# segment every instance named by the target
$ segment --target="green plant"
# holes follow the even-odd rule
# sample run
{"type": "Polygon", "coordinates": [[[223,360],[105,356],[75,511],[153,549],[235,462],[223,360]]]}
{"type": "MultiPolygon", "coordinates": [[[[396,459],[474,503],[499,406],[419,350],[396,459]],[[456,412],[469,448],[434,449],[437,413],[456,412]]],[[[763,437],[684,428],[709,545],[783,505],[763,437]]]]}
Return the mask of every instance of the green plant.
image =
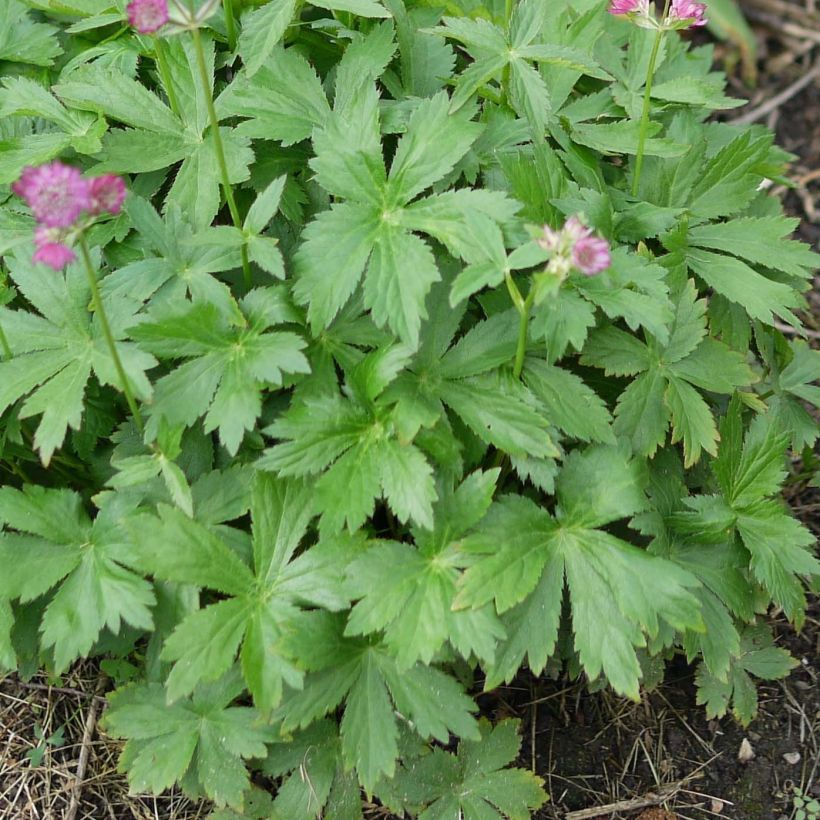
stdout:
{"type": "Polygon", "coordinates": [[[644,664],[680,653],[697,665],[698,696],[711,716],[731,711],[745,724],[757,713],[754,677],[782,678],[794,663],[772,640],[762,616],[775,605],[798,627],[804,619],[806,585],[820,576],[810,534],[782,504],[788,450],[811,448],[818,429],[803,403],[818,401],[819,353],[779,328],[795,328],[818,256],[789,237],[795,227],[760,182],[785,179],[788,160],[765,128],[709,122],[711,112],[734,107],[708,47],[690,48],[674,3],[655,32],[616,18],[598,1],[271,0],[256,7],[194,5],[161,24],[164,0],[135,0],[140,36],[106,5],[66,0],[58,13],[36,0],[8,0],[10,33],[0,43],[0,250],[3,254],[0,383],[0,666],[59,673],[80,657],[98,656],[118,681],[104,719],[109,732],[126,740],[121,764],[135,790],[160,791],[174,784],[216,803],[215,817],[361,818],[361,790],[393,811],[422,817],[525,818],[547,798],[537,777],[517,767],[518,725],[477,720],[475,694],[551,664],[632,699],[639,696],[644,664]],[[79,206],[48,226],[54,204],[27,175],[10,190],[25,168],[59,159],[39,181],[74,180],[67,162],[99,179],[123,174],[130,190],[121,209],[79,206]],[[270,795],[251,783],[251,771],[276,784],[270,795]]]}
{"type": "Polygon", "coordinates": [[[794,787],[793,794],[794,820],[816,820],[820,815],[820,803],[817,799],[806,796],[800,788],[794,787]]]}

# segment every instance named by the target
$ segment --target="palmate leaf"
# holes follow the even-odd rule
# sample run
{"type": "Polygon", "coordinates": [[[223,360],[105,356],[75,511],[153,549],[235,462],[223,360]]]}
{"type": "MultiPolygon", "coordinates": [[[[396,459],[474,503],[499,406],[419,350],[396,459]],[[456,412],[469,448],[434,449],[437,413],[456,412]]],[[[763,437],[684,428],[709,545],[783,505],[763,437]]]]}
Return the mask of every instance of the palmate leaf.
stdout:
{"type": "Polygon", "coordinates": [[[149,791],[157,795],[177,782],[184,781],[195,786],[218,806],[229,806],[241,811],[250,779],[244,761],[250,758],[265,758],[267,742],[277,737],[255,709],[229,705],[243,692],[244,684],[235,667],[215,682],[200,686],[192,697],[169,705],[164,687],[156,683],[143,683],[122,688],[110,696],[110,705],[104,717],[106,729],[113,735],[127,740],[119,766],[127,772],[130,787],[136,793],[149,791]]]}
{"type": "Polygon", "coordinates": [[[163,658],[175,662],[166,682],[168,698],[175,701],[192,693],[200,682],[216,680],[232,667],[239,653],[244,680],[260,712],[269,713],[281,700],[284,682],[297,689],[301,684],[303,674],[297,663],[299,659],[283,646],[290,622],[298,615],[302,604],[340,610],[346,604],[335,569],[353,547],[353,542],[342,540],[323,544],[295,554],[314,511],[306,485],[261,474],[255,484],[251,506],[253,567],[248,567],[221,536],[175,509],[159,506],[159,518],[141,515],[132,526],[135,559],[159,579],[214,589],[230,597],[191,612],[164,643],[163,658]]]}
{"type": "MultiPolygon", "coordinates": [[[[318,816],[337,817],[341,820],[360,820],[362,816],[360,788],[355,772],[346,769],[342,755],[339,727],[332,719],[323,719],[313,723],[303,731],[294,732],[288,740],[270,745],[267,758],[262,763],[262,770],[271,778],[283,778],[272,806],[274,816],[297,820],[315,820],[318,816]]],[[[269,811],[263,816],[267,819],[271,816],[269,811]]]]}
{"type": "Polygon", "coordinates": [[[18,0],[6,0],[0,8],[0,60],[47,66],[52,65],[56,56],[62,52],[57,36],[57,29],[51,25],[33,20],[26,5],[18,0]]]}
{"type": "Polygon", "coordinates": [[[459,576],[457,540],[483,517],[491,502],[498,470],[473,473],[454,491],[443,496],[434,508],[434,525],[431,531],[420,530],[415,533],[417,546],[389,541],[376,542],[346,569],[348,590],[352,599],[359,599],[351,611],[345,631],[348,636],[384,632],[384,642],[393,653],[399,668],[409,668],[419,661],[429,664],[447,640],[466,659],[474,655],[488,662],[492,661],[496,640],[505,634],[490,607],[456,612],[451,609],[459,576]]]}
{"type": "Polygon", "coordinates": [[[49,595],[40,627],[42,648],[53,651],[55,672],[63,672],[73,660],[87,655],[104,628],[116,635],[124,622],[137,629],[150,630],[154,624],[151,609],[155,601],[151,584],[125,567],[130,566],[126,534],[119,527],[125,510],[115,502],[104,507],[92,522],[82,508],[80,496],[68,490],[51,490],[30,485],[24,492],[8,487],[0,488],[0,522],[5,530],[0,534],[0,554],[5,568],[0,579],[0,600],[25,603],[49,595]]]}
{"type": "Polygon", "coordinates": [[[209,235],[198,231],[176,206],[169,206],[161,217],[148,201],[132,193],[127,197],[124,207],[128,217],[141,239],[141,256],[123,265],[107,276],[100,284],[104,296],[126,297],[144,302],[174,303],[178,306],[188,296],[194,301],[209,302],[227,320],[241,324],[242,318],[230,288],[213,274],[230,270],[240,264],[239,244],[232,242],[211,243],[203,240],[209,235]]]}
{"type": "MultiPolygon", "coordinates": [[[[442,324],[439,350],[422,349],[417,360],[410,363],[404,378],[386,392],[386,401],[396,401],[395,415],[400,425],[407,424],[406,435],[415,436],[419,425],[432,426],[444,411],[444,405],[461,419],[480,440],[513,456],[522,458],[549,459],[557,457],[559,452],[552,438],[547,414],[533,394],[522,384],[497,371],[499,365],[509,362],[514,356],[516,340],[516,324],[512,310],[477,324],[454,345],[447,348],[457,329],[458,313],[453,314],[445,300],[436,306],[437,314],[431,320],[430,340],[440,328],[432,329],[439,320],[442,324]]],[[[441,285],[434,295],[446,298],[446,286],[441,285]]]]}
{"type": "Polygon", "coordinates": [[[442,93],[419,104],[398,144],[389,173],[385,173],[379,140],[362,139],[362,128],[340,113],[330,126],[333,139],[319,132],[314,139],[319,182],[331,192],[344,195],[348,201],[322,213],[305,229],[305,240],[295,256],[297,280],[293,291],[297,301],[308,306],[308,317],[315,334],[329,324],[365,276],[364,299],[377,325],[388,327],[406,343],[417,347],[421,320],[426,317],[424,302],[431,285],[441,277],[428,244],[402,227],[402,209],[416,196],[451,171],[477,137],[482,127],[460,115],[448,114],[448,97],[442,93]],[[340,269],[328,271],[329,250],[340,269]],[[342,241],[345,251],[341,254],[338,242],[342,241]],[[332,236],[333,249],[327,245],[332,236]]]}
{"type": "Polygon", "coordinates": [[[206,432],[218,429],[221,442],[232,455],[237,451],[246,431],[252,429],[261,411],[261,392],[267,384],[282,384],[283,374],[307,373],[310,365],[302,352],[307,343],[293,332],[267,330],[281,319],[276,291],[260,288],[249,293],[240,303],[243,325],[233,327],[210,302],[200,302],[181,309],[175,306],[157,308],[151,315],[151,319],[133,328],[132,333],[144,348],[164,358],[179,357],[188,360],[157,382],[150,429],[155,433],[161,418],[172,425],[190,426],[203,415],[206,432]]]}
{"type": "Polygon", "coordinates": [[[694,284],[690,279],[679,295],[674,318],[665,344],[651,338],[647,346],[614,326],[606,326],[593,334],[583,349],[582,363],[603,368],[607,374],[624,375],[640,374],[626,388],[619,398],[615,413],[614,432],[630,440],[636,454],[652,456],[665,440],[670,421],[672,425],[672,443],[683,441],[685,467],[697,463],[703,450],[716,456],[719,434],[711,410],[697,389],[730,395],[738,387],[750,384],[756,379],[742,355],[716,340],[704,337],[706,330],[705,304],[697,299],[694,284]]]}
{"type": "Polygon", "coordinates": [[[818,426],[803,404],[807,402],[820,408],[820,388],[817,384],[820,379],[820,351],[813,350],[803,340],[796,340],[790,343],[792,357],[788,364],[778,373],[772,372],[772,387],[774,394],[769,401],[769,412],[782,430],[791,436],[791,448],[798,452],[804,447],[813,445],[818,435],[818,426]]]}
{"type": "Polygon", "coordinates": [[[477,708],[453,678],[438,669],[417,664],[407,669],[400,669],[391,655],[379,643],[344,637],[344,618],[326,613],[304,613],[289,639],[295,647],[301,646],[302,660],[310,671],[300,692],[288,693],[274,717],[282,720],[283,731],[303,728],[345,702],[345,711],[341,724],[342,756],[347,767],[355,767],[362,786],[371,794],[381,776],[393,776],[398,752],[397,712],[411,721],[416,732],[424,738],[432,737],[447,744],[451,732],[461,737],[478,738],[477,724],[471,713],[477,708]]]}
{"type": "Polygon", "coordinates": [[[322,473],[315,485],[321,516],[320,529],[323,534],[335,533],[346,526],[352,532],[359,528],[373,512],[376,498],[383,496],[399,519],[427,528],[432,527],[432,505],[436,498],[432,467],[410,438],[399,437],[390,416],[389,402],[381,395],[410,355],[409,349],[400,346],[380,348],[357,360],[349,370],[346,391],[351,398],[343,399],[335,392],[297,401],[267,429],[266,433],[281,441],[266,451],[256,463],[258,469],[276,471],[279,475],[307,477],[322,473]]]}
{"type": "MultiPolygon", "coordinates": [[[[507,665],[501,674],[511,677],[526,652],[538,663],[552,652],[561,613],[563,578],[569,591],[575,645],[585,672],[594,681],[602,672],[616,691],[637,699],[641,671],[634,648],[644,646],[647,636],[657,636],[662,620],[674,628],[702,629],[698,601],[689,589],[698,585],[695,578],[670,562],[651,555],[597,528],[633,514],[646,506],[639,469],[618,450],[599,445],[570,455],[557,483],[558,506],[555,518],[531,501],[519,496],[505,496],[493,507],[477,532],[463,540],[468,565],[455,606],[472,608],[494,600],[499,613],[511,612],[505,620],[510,647],[501,646],[500,657],[507,665]],[[533,625],[533,615],[525,610],[533,601],[525,600],[534,590],[540,607],[538,632],[528,634],[519,632],[533,625]]],[[[501,675],[491,668],[490,679],[496,682],[501,675]]]]}
{"type": "MultiPolygon", "coordinates": [[[[168,45],[175,65],[175,86],[180,92],[181,117],[176,116],[153,92],[115,68],[108,69],[94,65],[83,66],[55,87],[55,93],[67,106],[85,111],[93,111],[128,127],[121,129],[111,129],[105,137],[98,172],[105,170],[117,173],[141,173],[161,170],[182,162],[165,199],[165,208],[177,206],[198,229],[209,226],[221,206],[220,174],[203,98],[199,87],[193,47],[179,42],[190,38],[179,38],[168,45]]],[[[220,131],[224,144],[229,180],[234,184],[248,180],[250,166],[254,158],[249,139],[225,126],[220,131]]],[[[213,75],[214,55],[213,41],[205,36],[204,41],[207,68],[213,75]]]]}
{"type": "Polygon", "coordinates": [[[768,416],[758,416],[752,421],[744,441],[740,400],[735,396],[721,425],[721,447],[712,466],[722,492],[722,496],[695,496],[685,501],[691,512],[675,514],[673,525],[694,540],[704,542],[726,540],[735,529],[748,553],[747,560],[753,575],[791,620],[802,624],[805,605],[804,578],[820,575],[820,563],[809,550],[815,540],[811,533],[796,519],[789,515],[781,502],[772,497],[779,493],[786,476],[784,454],[787,437],[768,416]]]}
{"type": "MultiPolygon", "coordinates": [[[[19,410],[20,418],[41,415],[34,442],[44,464],[48,465],[55,450],[61,446],[69,427],[75,430],[80,428],[84,411],[87,385],[93,373],[100,382],[122,389],[111,354],[98,321],[89,311],[90,290],[86,274],[80,263],[71,264],[62,275],[31,261],[30,251],[17,257],[8,257],[9,267],[16,286],[38,313],[0,308],[0,320],[14,355],[12,359],[0,362],[0,413],[18,400],[25,398],[19,410]]],[[[156,364],[155,358],[126,340],[125,328],[133,323],[138,304],[126,299],[112,298],[106,301],[106,308],[119,355],[127,372],[132,389],[139,398],[146,399],[151,395],[151,386],[144,372],[156,364]]]]}
{"type": "Polygon", "coordinates": [[[512,17],[509,36],[499,27],[482,18],[472,20],[465,17],[443,17],[443,25],[432,29],[434,33],[461,43],[474,59],[459,76],[450,110],[459,110],[483,86],[500,79],[506,69],[510,74],[511,103],[516,113],[527,120],[536,134],[542,134],[552,110],[551,100],[547,85],[538,70],[539,65],[570,69],[600,79],[609,79],[610,75],[587,53],[578,48],[533,42],[541,35],[549,9],[535,0],[526,0],[516,5],[512,17]]]}
{"type": "Polygon", "coordinates": [[[705,705],[708,718],[719,718],[725,715],[731,702],[734,716],[746,727],[756,716],[758,711],[758,700],[756,688],[751,675],[766,680],[776,680],[786,677],[798,663],[786,649],[774,647],[770,628],[763,623],[746,627],[742,633],[739,656],[733,660],[727,678],[722,680],[711,674],[703,663],[696,673],[697,701],[699,705],[705,705]]]}
{"type": "Polygon", "coordinates": [[[516,720],[503,720],[493,727],[483,718],[479,723],[480,739],[461,741],[456,754],[437,748],[427,755],[410,761],[399,770],[389,787],[395,802],[424,820],[444,820],[451,817],[460,817],[466,820],[527,820],[547,799],[541,779],[530,772],[520,768],[507,768],[518,756],[520,745],[520,723],[516,720]]]}

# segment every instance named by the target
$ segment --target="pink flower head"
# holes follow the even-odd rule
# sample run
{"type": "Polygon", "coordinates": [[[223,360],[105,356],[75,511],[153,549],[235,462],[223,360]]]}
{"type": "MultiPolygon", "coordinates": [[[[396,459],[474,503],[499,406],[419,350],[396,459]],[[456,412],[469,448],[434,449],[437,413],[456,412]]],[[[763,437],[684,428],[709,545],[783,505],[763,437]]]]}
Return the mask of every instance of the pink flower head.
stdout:
{"type": "Polygon", "coordinates": [[[634,15],[649,16],[649,0],[611,0],[607,10],[610,14],[618,16],[634,15]]]}
{"type": "Polygon", "coordinates": [[[42,227],[38,227],[35,232],[36,251],[33,257],[33,261],[42,263],[59,272],[77,257],[72,249],[60,241],[60,234],[58,230],[42,227]]]}
{"type": "Polygon", "coordinates": [[[160,29],[169,19],[168,5],[167,0],[131,0],[127,6],[127,14],[130,25],[142,34],[151,34],[160,29]]]}
{"type": "Polygon", "coordinates": [[[568,241],[573,244],[591,235],[592,230],[582,223],[578,216],[573,215],[566,220],[563,230],[564,235],[568,241]]]}
{"type": "Polygon", "coordinates": [[[90,214],[97,215],[105,211],[115,215],[120,213],[126,193],[125,185],[121,177],[109,173],[95,178],[90,181],[90,189],[91,199],[90,214]]]}
{"type": "Polygon", "coordinates": [[[672,0],[670,15],[671,22],[688,22],[690,27],[698,27],[706,25],[707,21],[705,14],[707,8],[705,4],[697,2],[693,0],[672,0]]]}
{"type": "Polygon", "coordinates": [[[48,227],[67,227],[73,224],[82,211],[88,209],[91,204],[91,194],[89,182],[83,178],[78,170],[59,161],[56,161],[36,167],[25,167],[19,180],[13,184],[12,191],[25,200],[38,222],[48,227]]]}
{"type": "Polygon", "coordinates": [[[542,233],[536,240],[537,244],[545,250],[553,252],[557,250],[561,244],[563,239],[563,232],[554,230],[547,225],[544,225],[542,233]]]}
{"type": "Polygon", "coordinates": [[[577,240],[574,244],[571,255],[573,267],[584,275],[591,276],[598,274],[609,267],[611,263],[609,244],[604,238],[588,235],[577,240]]]}

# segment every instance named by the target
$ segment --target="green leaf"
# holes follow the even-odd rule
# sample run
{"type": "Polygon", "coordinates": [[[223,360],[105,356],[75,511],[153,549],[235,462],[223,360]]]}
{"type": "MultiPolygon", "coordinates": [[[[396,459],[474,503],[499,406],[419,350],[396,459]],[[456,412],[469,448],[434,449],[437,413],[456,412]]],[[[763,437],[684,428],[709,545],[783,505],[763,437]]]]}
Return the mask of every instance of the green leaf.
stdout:
{"type": "Polygon", "coordinates": [[[432,252],[426,243],[418,237],[402,230],[384,227],[379,231],[368,267],[364,291],[366,305],[371,309],[374,320],[378,326],[388,325],[399,338],[414,349],[418,345],[421,320],[427,316],[424,301],[431,287],[440,277],[432,252]]]}
{"type": "Polygon", "coordinates": [[[72,107],[99,113],[132,127],[158,133],[179,134],[182,127],[180,122],[166,105],[142,84],[113,69],[103,69],[92,66],[86,66],[72,73],[69,79],[55,86],[54,91],[61,100],[72,107]]]}
{"type": "Polygon", "coordinates": [[[670,418],[670,412],[664,400],[667,382],[658,368],[653,368],[634,379],[619,397],[615,412],[615,420],[613,428],[616,435],[625,437],[630,441],[633,451],[637,454],[651,457],[665,440],[670,418]]]}
{"type": "Polygon", "coordinates": [[[750,675],[769,680],[785,678],[798,663],[786,650],[774,647],[770,630],[765,624],[747,626],[742,633],[739,657],[732,659],[727,679],[721,679],[710,672],[704,664],[700,665],[696,674],[697,704],[706,706],[706,713],[709,718],[720,718],[726,714],[729,705],[733,700],[733,714],[745,727],[757,716],[758,702],[756,690],[750,675]]]}
{"type": "Polygon", "coordinates": [[[522,390],[488,377],[445,382],[440,389],[441,398],[481,439],[511,455],[542,457],[553,457],[557,455],[557,451],[548,431],[548,422],[528,404],[522,390]]]}
{"type": "MultiPolygon", "coordinates": [[[[560,576],[562,564],[570,596],[575,646],[587,675],[594,680],[602,671],[615,690],[637,700],[641,669],[634,649],[645,645],[646,636],[657,636],[662,620],[674,628],[702,629],[698,600],[689,590],[697,585],[696,578],[665,559],[657,558],[605,532],[573,523],[573,519],[557,521],[528,499],[510,495],[494,506],[477,532],[463,540],[464,550],[471,555],[455,606],[477,606],[494,599],[500,612],[519,604],[534,590],[545,569],[560,576]]],[[[560,597],[556,599],[547,618],[546,634],[553,635],[560,612],[560,597]]],[[[635,490],[626,487],[627,495],[620,500],[617,492],[613,498],[614,506],[624,510],[637,504],[638,499],[628,500],[635,490]]],[[[573,481],[564,491],[565,495],[579,490],[573,481]]],[[[606,452],[603,447],[592,452],[606,452]]]]}
{"type": "Polygon", "coordinates": [[[381,646],[341,636],[343,621],[338,618],[307,616],[291,640],[298,644],[309,640],[316,652],[307,664],[316,671],[306,677],[303,690],[287,697],[280,710],[285,730],[308,725],[346,700],[347,705],[341,725],[342,751],[347,766],[356,766],[359,779],[367,791],[372,791],[381,775],[392,776],[398,751],[397,739],[396,711],[412,722],[416,731],[424,738],[432,736],[442,742],[447,742],[451,731],[462,736],[473,737],[477,735],[476,724],[470,713],[476,708],[453,678],[438,670],[420,665],[400,670],[381,646]]]}
{"type": "Polygon", "coordinates": [[[280,140],[285,147],[311,137],[314,127],[324,125],[330,115],[330,109],[321,82],[310,64],[297,50],[275,47],[263,65],[250,78],[245,70],[241,71],[219,96],[215,103],[220,120],[231,116],[247,118],[237,126],[237,133],[257,139],[280,140]],[[288,82],[281,82],[281,77],[288,77],[288,82]]]}
{"type": "Polygon", "coordinates": [[[504,720],[493,727],[484,719],[479,723],[480,739],[472,741],[466,739],[460,743],[456,755],[437,748],[418,760],[412,759],[396,773],[394,788],[407,811],[427,819],[461,816],[465,820],[486,820],[507,817],[511,820],[527,820],[547,799],[540,778],[521,768],[505,768],[515,761],[520,747],[520,723],[515,720],[504,720]]]}
{"type": "MultiPolygon", "coordinates": [[[[606,154],[637,154],[640,122],[632,120],[622,120],[616,122],[601,124],[576,124],[572,127],[571,136],[575,142],[606,154]]],[[[646,156],[677,157],[686,153],[688,146],[680,144],[669,138],[657,138],[653,135],[660,131],[659,124],[650,124],[649,136],[645,141],[644,152],[646,156]]]]}
{"type": "Polygon", "coordinates": [[[299,603],[336,610],[347,604],[336,578],[336,568],[346,557],[349,546],[345,541],[325,542],[294,556],[313,514],[313,504],[304,484],[260,474],[255,482],[251,504],[253,571],[241,560],[225,537],[230,532],[224,527],[219,534],[169,508],[159,506],[161,519],[141,515],[135,529],[142,534],[134,551],[157,578],[215,589],[232,596],[191,612],[176,627],[165,643],[162,658],[175,662],[166,684],[169,700],[177,700],[195,691],[200,682],[218,679],[232,667],[239,652],[242,672],[257,708],[267,715],[281,702],[284,684],[300,688],[303,674],[285,642],[285,636],[300,611],[299,603]]]}
{"type": "Polygon", "coordinates": [[[252,77],[267,61],[273,49],[281,39],[294,15],[296,7],[296,0],[274,0],[259,8],[251,11],[243,17],[241,34],[238,49],[242,57],[248,77],[252,77]]]}
{"type": "Polygon", "coordinates": [[[193,778],[217,806],[229,806],[241,811],[249,779],[243,760],[266,756],[266,741],[272,738],[272,733],[260,720],[260,716],[253,708],[229,706],[242,690],[233,673],[221,680],[197,691],[192,698],[172,705],[167,704],[163,687],[155,682],[126,687],[110,695],[110,706],[104,718],[106,727],[112,735],[126,739],[122,762],[127,768],[130,787],[136,792],[159,793],[187,777],[193,778]]]}
{"type": "Polygon", "coordinates": [[[751,569],[757,579],[768,591],[773,599],[784,611],[789,619],[801,625],[805,611],[805,592],[800,576],[808,577],[820,575],[820,563],[809,550],[816,542],[811,532],[796,520],[787,514],[779,502],[771,500],[758,502],[738,515],[737,528],[744,543],[751,555],[751,569]]]}
{"type": "Polygon", "coordinates": [[[0,580],[0,599],[28,602],[58,587],[45,606],[41,625],[42,647],[53,649],[55,670],[64,671],[73,660],[88,654],[104,627],[117,635],[124,621],[137,629],[150,630],[153,624],[151,609],[155,601],[150,584],[125,566],[131,563],[127,555],[126,540],[117,520],[120,514],[116,509],[103,509],[92,523],[81,507],[79,496],[67,490],[49,490],[33,486],[24,492],[7,487],[0,489],[0,518],[11,530],[0,535],[0,556],[6,568],[0,580]]]}
{"type": "Polygon", "coordinates": [[[649,503],[645,495],[646,478],[636,461],[632,461],[618,447],[597,445],[574,451],[567,457],[556,484],[556,493],[559,504],[557,517],[568,526],[598,527],[632,515],[646,508],[649,503]]]}
{"type": "Polygon", "coordinates": [[[62,52],[57,36],[57,28],[47,23],[35,22],[30,15],[27,7],[18,0],[6,0],[0,8],[0,60],[34,64],[40,66],[51,66],[54,62],[54,58],[62,52]]]}
{"type": "Polygon", "coordinates": [[[755,264],[802,279],[810,275],[811,271],[820,266],[820,255],[812,252],[807,244],[783,238],[791,234],[796,226],[795,220],[782,217],[763,217],[734,219],[730,221],[716,224],[700,225],[689,229],[688,240],[693,246],[726,252],[755,264]]]}
{"type": "Polygon", "coordinates": [[[371,793],[381,776],[392,777],[398,752],[397,738],[398,731],[388,690],[376,659],[367,651],[362,657],[358,676],[347,697],[345,712],[341,723],[343,755],[348,765],[356,767],[360,780],[367,791],[371,793]]]}
{"type": "Polygon", "coordinates": [[[152,321],[143,322],[131,331],[144,348],[165,357],[181,357],[188,360],[157,382],[152,425],[163,419],[172,425],[192,425],[199,417],[204,416],[206,433],[218,428],[221,441],[231,454],[236,452],[246,431],[252,429],[261,409],[261,391],[266,384],[281,384],[284,373],[306,373],[310,368],[302,352],[306,342],[291,332],[266,332],[275,319],[255,310],[255,305],[265,297],[265,292],[258,290],[250,293],[243,301],[244,314],[250,320],[242,327],[231,326],[212,303],[200,303],[182,309],[171,307],[155,311],[152,321]]]}
{"type": "MultiPolygon", "coordinates": [[[[353,203],[340,203],[323,212],[304,229],[303,236],[304,240],[294,256],[294,263],[297,276],[293,291],[296,302],[309,305],[307,315],[314,333],[329,325],[354,292],[361,278],[380,231],[380,225],[375,212],[370,206],[353,203]],[[329,268],[329,259],[336,260],[329,268]]],[[[414,243],[414,247],[418,252],[418,245],[414,243]]]]}
{"type": "MultiPolygon", "coordinates": [[[[19,289],[40,313],[0,308],[0,321],[15,358],[0,362],[0,412],[16,401],[28,396],[20,411],[23,418],[42,415],[35,437],[35,443],[44,464],[48,465],[55,450],[62,444],[69,427],[79,430],[85,406],[87,383],[93,371],[101,383],[120,386],[107,341],[99,325],[87,310],[90,294],[86,273],[79,264],[70,265],[63,276],[27,259],[7,257],[12,276],[19,289]]],[[[153,357],[127,342],[123,324],[129,324],[138,307],[131,299],[109,299],[106,309],[119,318],[113,329],[116,347],[128,373],[131,386],[138,398],[147,399],[151,388],[144,371],[157,364],[153,357]]]]}
{"type": "Polygon", "coordinates": [[[433,473],[427,461],[419,450],[413,447],[403,446],[394,441],[387,441],[379,450],[381,481],[386,498],[392,509],[401,521],[413,520],[417,525],[430,529],[433,523],[432,512],[432,503],[436,497],[433,479],[433,473]]]}
{"type": "Polygon", "coordinates": [[[690,249],[686,256],[688,265],[707,285],[733,302],[742,305],[751,318],[758,319],[769,325],[774,324],[775,315],[796,326],[800,324],[790,309],[800,307],[802,301],[798,293],[788,285],[771,280],[755,271],[741,260],[709,251],[690,249]]]}
{"type": "Polygon", "coordinates": [[[531,358],[525,363],[524,376],[525,382],[534,395],[543,402],[547,409],[550,421],[570,435],[581,440],[615,443],[611,427],[611,417],[605,405],[598,395],[585,384],[582,379],[569,371],[531,358]]]}
{"type": "Polygon", "coordinates": [[[410,117],[406,132],[399,141],[389,174],[388,189],[390,198],[397,203],[404,204],[449,173],[455,165],[464,155],[482,131],[481,124],[469,122],[461,113],[449,114],[449,99],[446,94],[440,93],[429,99],[422,101],[410,117]]]}
{"type": "Polygon", "coordinates": [[[418,661],[429,663],[447,640],[466,658],[472,653],[491,660],[496,640],[504,634],[493,614],[485,609],[465,612],[453,612],[451,607],[459,574],[455,566],[457,548],[454,541],[483,516],[491,501],[494,478],[492,474],[473,473],[454,493],[445,495],[436,507],[435,524],[431,532],[415,531],[418,547],[394,542],[377,542],[347,568],[347,588],[358,601],[352,609],[345,634],[367,634],[383,630],[385,642],[392,650],[400,667],[409,668],[418,661]]]}
{"type": "Polygon", "coordinates": [[[670,410],[673,430],[672,443],[683,441],[684,449],[684,466],[688,468],[698,461],[702,450],[714,456],[717,452],[718,430],[708,405],[696,390],[682,379],[669,378],[664,400],[670,410]]]}
{"type": "Polygon", "coordinates": [[[313,5],[330,10],[336,11],[349,12],[358,16],[369,18],[382,18],[389,17],[390,13],[381,5],[375,0],[316,0],[313,5]]]}

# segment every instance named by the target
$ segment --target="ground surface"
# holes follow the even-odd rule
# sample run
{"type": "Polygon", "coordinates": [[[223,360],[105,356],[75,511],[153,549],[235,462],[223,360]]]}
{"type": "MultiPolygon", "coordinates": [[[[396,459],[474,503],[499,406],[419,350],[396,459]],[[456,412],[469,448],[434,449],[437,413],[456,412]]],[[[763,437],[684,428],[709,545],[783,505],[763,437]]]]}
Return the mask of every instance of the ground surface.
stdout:
{"type": "MultiPolygon", "coordinates": [[[[778,638],[802,663],[787,680],[760,687],[760,718],[745,732],[729,718],[709,722],[695,702],[691,668],[671,666],[661,687],[635,705],[606,693],[590,694],[581,686],[523,676],[512,685],[481,698],[482,709],[492,718],[515,716],[523,720],[524,741],[521,764],[534,767],[544,778],[553,800],[538,816],[552,820],[585,820],[593,817],[656,820],[727,818],[734,820],[792,820],[794,787],[820,797],[820,602],[814,602],[801,635],[774,616],[778,638]],[[745,764],[737,760],[742,744],[755,755],[745,764]]],[[[87,664],[71,672],[58,690],[37,679],[25,684],[14,678],[0,679],[0,820],[194,820],[208,816],[208,806],[194,805],[174,793],[158,798],[128,796],[124,779],[115,772],[118,746],[95,730],[102,704],[98,670],[87,664]]],[[[769,124],[776,130],[779,144],[799,156],[792,169],[797,188],[781,192],[791,213],[801,218],[800,237],[820,250],[820,16],[812,0],[744,0],[760,44],[759,85],[751,92],[733,78],[735,94],[749,97],[750,104],[733,115],[769,124]]],[[[803,521],[820,534],[820,491],[797,483],[791,488],[789,501],[803,521]]],[[[804,317],[814,345],[820,344],[820,292],[814,289],[811,315],[804,317]]],[[[732,58],[731,50],[720,45],[717,56],[732,58]]]]}

